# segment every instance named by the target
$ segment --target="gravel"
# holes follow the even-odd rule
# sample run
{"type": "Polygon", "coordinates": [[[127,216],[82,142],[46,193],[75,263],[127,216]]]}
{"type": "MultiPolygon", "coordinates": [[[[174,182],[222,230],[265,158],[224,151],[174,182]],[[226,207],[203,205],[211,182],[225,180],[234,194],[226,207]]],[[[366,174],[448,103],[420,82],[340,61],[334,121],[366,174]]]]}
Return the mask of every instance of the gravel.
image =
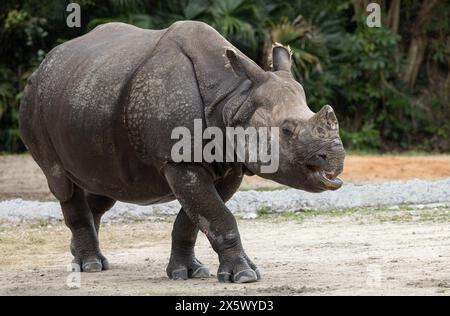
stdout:
{"type": "MultiPolygon", "coordinates": [[[[234,213],[245,218],[253,218],[257,216],[258,210],[263,210],[267,212],[298,211],[308,209],[328,211],[326,210],[360,207],[389,206],[404,204],[426,204],[446,202],[450,202],[450,178],[436,181],[422,180],[395,181],[382,183],[357,185],[353,184],[347,184],[337,191],[329,191],[317,194],[293,189],[266,191],[238,191],[227,204],[234,213]]],[[[0,220],[15,221],[26,219],[62,219],[59,203],[53,202],[30,201],[19,199],[0,202],[0,220]]],[[[105,219],[131,218],[136,219],[152,216],[175,215],[181,207],[177,201],[168,203],[150,206],[142,206],[120,202],[116,203],[112,210],[105,215],[105,219]]]]}

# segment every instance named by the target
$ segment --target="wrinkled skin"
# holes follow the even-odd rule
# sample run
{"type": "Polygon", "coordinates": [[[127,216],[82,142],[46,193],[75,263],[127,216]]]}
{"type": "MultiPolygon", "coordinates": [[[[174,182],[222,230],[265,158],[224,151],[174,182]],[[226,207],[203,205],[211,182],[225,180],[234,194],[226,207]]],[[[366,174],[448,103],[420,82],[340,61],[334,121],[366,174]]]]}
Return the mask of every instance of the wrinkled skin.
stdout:
{"type": "Polygon", "coordinates": [[[226,126],[280,127],[280,167],[276,173],[259,175],[296,188],[315,192],[339,188],[342,183],[336,176],[342,171],[344,152],[338,133],[337,120],[330,106],[326,106],[316,115],[307,108],[303,87],[293,79],[290,70],[290,50],[278,45],[273,49],[273,71],[265,72],[205,23],[186,21],[176,23],[164,30],[143,30],[120,22],[102,25],[86,35],[65,43],[52,50],[28,81],[20,110],[20,130],[24,142],[46,176],[50,190],[60,202],[66,224],[72,231],[71,252],[83,272],[94,272],[109,269],[109,263],[100,251],[98,235],[101,217],[117,200],[145,205],[165,202],[178,199],[182,207],[175,221],[172,236],[172,253],[166,272],[171,279],[183,279],[210,276],[209,270],[195,257],[194,246],[199,229],[205,234],[219,257],[220,264],[217,276],[220,281],[244,283],[259,280],[260,272],[244,251],[235,219],[224,203],[238,190],[244,174],[259,174],[259,163],[242,162],[230,163],[174,163],[171,158],[171,149],[176,140],[170,138],[173,127],[184,126],[192,131],[194,119],[203,119],[203,127],[216,126],[224,130],[226,126]]]}

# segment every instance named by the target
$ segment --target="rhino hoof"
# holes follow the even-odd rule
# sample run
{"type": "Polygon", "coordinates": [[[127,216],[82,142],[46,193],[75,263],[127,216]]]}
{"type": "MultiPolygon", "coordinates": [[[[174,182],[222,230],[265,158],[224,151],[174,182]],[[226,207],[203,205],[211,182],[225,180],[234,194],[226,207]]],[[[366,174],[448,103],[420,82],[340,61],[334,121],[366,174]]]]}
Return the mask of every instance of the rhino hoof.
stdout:
{"type": "Polygon", "coordinates": [[[261,275],[259,270],[246,256],[242,258],[238,258],[232,265],[228,262],[223,263],[219,268],[218,277],[219,282],[228,283],[246,283],[255,282],[261,279],[261,275]]]}
{"type": "Polygon", "coordinates": [[[256,282],[258,279],[257,273],[253,270],[252,269],[248,269],[248,270],[241,271],[233,275],[233,282],[236,283],[245,283],[256,282]]]}
{"type": "Polygon", "coordinates": [[[248,283],[255,282],[259,280],[259,276],[258,275],[254,270],[249,269],[247,270],[241,271],[237,273],[232,275],[231,273],[226,272],[222,272],[218,273],[218,278],[219,282],[226,283],[248,283]]]}
{"type": "Polygon", "coordinates": [[[167,268],[167,273],[169,277],[174,280],[180,279],[185,280],[192,278],[209,278],[211,275],[209,269],[198,260],[199,259],[193,258],[195,259],[182,260],[183,264],[177,264],[175,260],[170,262],[167,268]]]}
{"type": "Polygon", "coordinates": [[[187,280],[188,278],[188,272],[186,268],[183,268],[175,270],[172,271],[170,276],[169,277],[174,280],[187,280]]]}
{"type": "Polygon", "coordinates": [[[190,278],[209,278],[211,275],[208,268],[205,266],[201,266],[194,270],[188,269],[186,268],[182,268],[171,271],[169,277],[174,280],[186,280],[190,278]]]}
{"type": "Polygon", "coordinates": [[[85,272],[91,273],[96,272],[101,272],[102,270],[102,264],[99,259],[94,261],[92,261],[84,262],[82,266],[82,271],[85,272]]]}
{"type": "Polygon", "coordinates": [[[209,278],[211,275],[209,269],[205,266],[199,266],[195,271],[194,270],[190,276],[192,278],[209,278]]]}
{"type": "Polygon", "coordinates": [[[72,263],[72,270],[78,272],[84,272],[91,273],[100,272],[104,270],[108,270],[110,268],[110,264],[106,258],[102,257],[103,258],[93,258],[85,260],[78,260],[74,259],[72,263]]]}

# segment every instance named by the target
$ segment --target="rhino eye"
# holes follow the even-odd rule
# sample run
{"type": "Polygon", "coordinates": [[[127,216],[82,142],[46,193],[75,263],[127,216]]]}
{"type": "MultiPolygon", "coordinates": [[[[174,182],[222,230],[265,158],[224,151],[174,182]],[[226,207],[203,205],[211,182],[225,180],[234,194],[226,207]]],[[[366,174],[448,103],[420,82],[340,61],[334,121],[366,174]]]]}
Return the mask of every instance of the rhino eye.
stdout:
{"type": "Polygon", "coordinates": [[[284,124],[281,128],[283,135],[290,137],[292,137],[294,133],[295,127],[294,125],[290,124],[284,124]]]}
{"type": "Polygon", "coordinates": [[[288,127],[282,127],[282,133],[287,136],[291,136],[293,135],[293,131],[288,127]]]}
{"type": "Polygon", "coordinates": [[[294,135],[296,128],[297,124],[293,121],[288,119],[289,120],[285,120],[281,126],[281,130],[282,134],[288,137],[292,137],[294,135]]]}

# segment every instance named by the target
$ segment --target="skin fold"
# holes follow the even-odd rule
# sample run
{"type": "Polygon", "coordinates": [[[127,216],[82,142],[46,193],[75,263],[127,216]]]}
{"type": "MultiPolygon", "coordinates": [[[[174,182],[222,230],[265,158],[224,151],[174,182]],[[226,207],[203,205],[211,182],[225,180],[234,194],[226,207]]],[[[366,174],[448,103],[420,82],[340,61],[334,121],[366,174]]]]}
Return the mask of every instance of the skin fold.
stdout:
{"type": "Polygon", "coordinates": [[[66,225],[72,230],[71,250],[76,264],[85,272],[98,272],[110,267],[100,250],[98,237],[101,217],[117,200],[144,205],[166,202],[177,199],[182,207],[174,223],[171,256],[167,269],[169,278],[180,279],[211,276],[209,270],[195,257],[194,246],[199,229],[206,234],[221,263],[217,274],[219,281],[243,283],[260,280],[260,272],[244,251],[235,219],[225,203],[237,191],[244,174],[255,174],[295,188],[315,192],[338,188],[343,184],[337,177],[342,171],[345,154],[339,135],[337,119],[331,107],[326,105],[316,114],[307,107],[304,89],[291,75],[291,51],[283,46],[275,45],[273,51],[273,70],[265,72],[209,26],[201,22],[181,21],[163,30],[145,30],[121,23],[105,23],[89,33],[54,48],[28,80],[20,109],[20,128],[22,139],[47,178],[50,190],[60,202],[66,225]],[[223,130],[227,127],[280,127],[279,169],[271,174],[260,173],[261,162],[173,162],[170,151],[176,140],[170,138],[174,127],[184,126],[192,132],[196,118],[202,120],[204,128],[214,126],[223,130]]]}

